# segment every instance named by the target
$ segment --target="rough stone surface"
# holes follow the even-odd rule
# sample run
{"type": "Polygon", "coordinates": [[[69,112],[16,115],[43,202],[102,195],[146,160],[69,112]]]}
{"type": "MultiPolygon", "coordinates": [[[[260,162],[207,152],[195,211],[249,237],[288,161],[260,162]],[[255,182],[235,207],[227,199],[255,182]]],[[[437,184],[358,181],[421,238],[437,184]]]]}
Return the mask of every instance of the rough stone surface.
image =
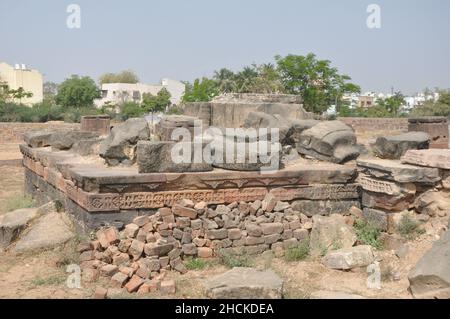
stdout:
{"type": "Polygon", "coordinates": [[[438,169],[403,164],[396,160],[372,159],[357,159],[358,170],[367,175],[377,178],[384,179],[401,183],[435,183],[440,181],[441,179],[438,169]]]}
{"type": "Polygon", "coordinates": [[[355,200],[300,200],[292,203],[292,209],[306,215],[306,216],[311,217],[317,215],[327,216],[331,214],[347,214],[351,207],[360,207],[359,201],[355,200]]]}
{"type": "Polygon", "coordinates": [[[424,255],[410,272],[408,276],[410,284],[410,289],[415,298],[439,298],[446,299],[450,298],[450,232],[448,229],[439,240],[433,244],[432,248],[424,255]]]}
{"type": "Polygon", "coordinates": [[[317,215],[313,216],[313,227],[310,236],[311,255],[318,256],[331,249],[334,247],[345,248],[349,248],[353,246],[357,238],[353,228],[346,224],[344,216],[334,214],[328,217],[317,215]]]}
{"type": "Polygon", "coordinates": [[[374,260],[374,256],[373,251],[371,246],[366,245],[364,246],[359,246],[341,249],[334,251],[328,252],[326,256],[322,259],[322,263],[329,268],[341,270],[348,270],[354,268],[361,267],[365,267],[371,264],[374,260]]]}
{"type": "Polygon", "coordinates": [[[336,163],[342,163],[356,158],[360,155],[358,149],[356,146],[356,136],[352,128],[339,121],[325,121],[317,124],[301,133],[299,142],[296,145],[297,151],[302,154],[312,156],[319,159],[336,163]]]}
{"type": "Polygon", "coordinates": [[[171,142],[163,141],[159,142],[139,141],[137,145],[137,158],[139,173],[162,173],[201,172],[213,170],[212,166],[204,161],[196,162],[195,154],[198,147],[201,153],[203,149],[203,145],[199,143],[181,142],[171,142]],[[174,158],[173,153],[177,155],[181,159],[174,158]]]}
{"type": "Polygon", "coordinates": [[[430,137],[427,133],[421,132],[409,132],[400,135],[392,136],[378,137],[376,141],[372,146],[374,153],[379,157],[385,159],[399,159],[409,150],[420,150],[429,148],[430,137]]]}
{"type": "Polygon", "coordinates": [[[14,251],[18,253],[22,253],[35,250],[52,248],[66,242],[75,236],[74,234],[68,218],[64,214],[53,212],[55,213],[50,213],[39,218],[27,234],[17,241],[14,251]]]}
{"type": "Polygon", "coordinates": [[[325,299],[323,300],[330,299],[344,300],[351,299],[365,299],[367,298],[360,295],[350,293],[335,291],[329,291],[319,290],[321,291],[316,291],[312,293],[311,292],[310,299],[325,299]]]}
{"type": "Polygon", "coordinates": [[[46,129],[48,130],[35,130],[23,133],[23,137],[24,141],[30,146],[34,148],[45,147],[50,146],[50,142],[52,135],[57,131],[55,130],[50,130],[46,129]]]}
{"type": "Polygon", "coordinates": [[[204,285],[206,294],[209,297],[215,299],[278,299],[282,298],[283,288],[283,280],[271,270],[266,270],[262,271],[251,268],[238,267],[205,281],[204,285]]]}
{"type": "Polygon", "coordinates": [[[430,149],[428,150],[411,150],[407,152],[401,159],[402,163],[431,167],[445,169],[450,169],[450,149],[430,149]]]}
{"type": "Polygon", "coordinates": [[[136,146],[139,140],[148,140],[150,135],[148,124],[146,120],[142,118],[132,118],[112,129],[110,135],[104,140],[100,146],[100,156],[105,159],[108,164],[112,166],[115,166],[121,163],[130,165],[134,163],[136,159],[136,146]]]}
{"type": "Polygon", "coordinates": [[[450,193],[439,192],[434,190],[429,191],[425,192],[416,198],[414,202],[414,206],[417,212],[422,214],[426,214],[430,216],[435,216],[442,212],[450,211],[450,193]]]}
{"type": "Polygon", "coordinates": [[[378,229],[382,231],[387,231],[388,225],[388,220],[387,215],[384,211],[368,208],[367,207],[363,209],[363,216],[364,220],[372,225],[378,229]]]}
{"type": "Polygon", "coordinates": [[[68,131],[58,131],[52,134],[50,138],[50,144],[54,150],[67,150],[71,149],[74,144],[78,141],[84,139],[94,139],[99,137],[97,133],[85,131],[70,130],[68,131]]]}
{"type": "Polygon", "coordinates": [[[4,249],[12,242],[17,239],[22,231],[27,227],[28,223],[38,216],[38,209],[34,208],[27,209],[21,209],[17,210],[4,214],[2,219],[0,221],[0,249],[4,249]]]}

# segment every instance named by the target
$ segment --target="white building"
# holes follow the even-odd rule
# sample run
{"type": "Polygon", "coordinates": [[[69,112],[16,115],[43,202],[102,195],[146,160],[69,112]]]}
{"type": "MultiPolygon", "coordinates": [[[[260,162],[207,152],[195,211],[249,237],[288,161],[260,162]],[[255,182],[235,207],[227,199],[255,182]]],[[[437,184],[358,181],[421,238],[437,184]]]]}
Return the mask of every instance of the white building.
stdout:
{"type": "Polygon", "coordinates": [[[25,92],[33,94],[31,97],[26,97],[12,101],[14,102],[23,104],[28,106],[32,106],[34,104],[43,102],[43,77],[41,73],[37,70],[27,68],[24,64],[15,64],[14,67],[4,62],[0,62],[0,83],[6,84],[10,90],[16,90],[22,87],[25,92]]]}
{"type": "Polygon", "coordinates": [[[157,85],[138,83],[134,84],[124,83],[111,83],[103,84],[101,88],[102,98],[95,101],[95,106],[100,107],[109,102],[115,105],[121,104],[127,102],[132,102],[141,103],[143,98],[143,93],[149,93],[156,95],[161,89],[166,88],[171,95],[171,103],[177,105],[179,104],[184,93],[186,85],[179,81],[170,79],[162,79],[161,84],[157,85]]]}

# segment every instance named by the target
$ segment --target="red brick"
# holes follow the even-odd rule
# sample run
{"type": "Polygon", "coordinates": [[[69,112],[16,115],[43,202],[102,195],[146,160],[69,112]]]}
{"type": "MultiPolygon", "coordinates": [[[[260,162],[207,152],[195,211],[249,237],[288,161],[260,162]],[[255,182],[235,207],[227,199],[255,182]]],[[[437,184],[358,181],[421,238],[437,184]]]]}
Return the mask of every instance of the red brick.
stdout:
{"type": "Polygon", "coordinates": [[[93,298],[94,299],[106,299],[107,297],[108,290],[102,287],[97,287],[94,293],[93,298]]]}
{"type": "Polygon", "coordinates": [[[181,206],[182,205],[174,205],[172,209],[173,213],[178,216],[185,217],[187,217],[191,219],[196,219],[197,217],[197,212],[195,209],[181,206]]]}
{"type": "Polygon", "coordinates": [[[144,280],[138,276],[137,275],[133,275],[133,276],[130,280],[125,286],[125,287],[129,293],[136,292],[139,288],[144,282],[144,280]]]}
{"type": "Polygon", "coordinates": [[[96,235],[98,240],[103,248],[106,248],[111,245],[119,241],[119,235],[116,228],[112,227],[107,228],[103,229],[97,231],[96,235]]]}
{"type": "Polygon", "coordinates": [[[162,294],[175,294],[176,292],[176,288],[175,281],[173,280],[165,280],[167,281],[162,281],[160,286],[160,290],[162,294]]]}

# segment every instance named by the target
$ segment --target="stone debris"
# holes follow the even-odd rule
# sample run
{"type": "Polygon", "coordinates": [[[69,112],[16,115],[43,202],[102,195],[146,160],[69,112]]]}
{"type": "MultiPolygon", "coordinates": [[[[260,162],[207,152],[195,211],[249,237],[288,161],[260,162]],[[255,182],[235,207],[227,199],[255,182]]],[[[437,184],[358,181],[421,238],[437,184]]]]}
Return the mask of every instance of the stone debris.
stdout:
{"type": "Polygon", "coordinates": [[[375,154],[377,156],[384,159],[399,159],[409,150],[420,150],[429,148],[430,141],[430,137],[427,133],[421,132],[410,132],[402,134],[393,136],[388,136],[378,137],[376,141],[372,146],[373,151],[375,154]]]}
{"type": "Polygon", "coordinates": [[[214,299],[281,299],[283,295],[283,280],[271,270],[259,270],[252,268],[237,267],[218,276],[205,280],[204,285],[205,292],[208,297],[214,299]]]}
{"type": "Polygon", "coordinates": [[[139,140],[148,140],[150,137],[150,132],[148,124],[146,120],[142,118],[132,118],[119,125],[115,126],[111,131],[110,135],[101,143],[99,155],[104,158],[107,164],[111,166],[116,166],[120,164],[127,165],[131,165],[135,163],[136,159],[136,147],[139,140]]]}
{"type": "Polygon", "coordinates": [[[320,290],[314,292],[309,295],[310,299],[325,299],[323,300],[332,299],[338,300],[357,299],[367,299],[366,297],[356,294],[337,291],[330,291],[320,290]]]}
{"type": "Polygon", "coordinates": [[[351,247],[328,252],[326,256],[322,259],[322,263],[329,268],[333,269],[344,270],[349,270],[355,268],[362,267],[366,267],[371,264],[374,260],[374,255],[372,247],[367,245],[363,245],[361,246],[351,247]]]}
{"type": "Polygon", "coordinates": [[[329,161],[335,163],[343,163],[356,158],[359,156],[359,150],[356,146],[356,136],[354,130],[350,127],[339,121],[323,121],[302,132],[299,137],[299,141],[296,145],[297,151],[302,154],[310,156],[322,160],[329,161]]]}
{"type": "Polygon", "coordinates": [[[439,241],[435,242],[430,250],[424,255],[410,272],[408,276],[411,292],[415,298],[436,299],[446,299],[450,298],[450,230],[447,230],[439,241]]]}
{"type": "Polygon", "coordinates": [[[32,225],[27,233],[17,241],[13,249],[14,252],[19,253],[24,253],[29,251],[52,248],[65,243],[74,237],[75,235],[70,218],[64,213],[51,212],[42,216],[32,225]]]}
{"type": "Polygon", "coordinates": [[[0,221],[0,249],[6,249],[13,241],[17,239],[23,230],[25,230],[29,223],[38,216],[38,209],[34,208],[30,208],[26,209],[19,209],[5,214],[0,221]]]}
{"type": "Polygon", "coordinates": [[[313,218],[313,226],[310,237],[310,242],[311,254],[314,256],[320,256],[332,249],[347,248],[351,248],[355,243],[357,239],[354,229],[345,223],[345,218],[340,215],[334,214],[328,217],[316,215],[313,218]]]}
{"type": "MultiPolygon", "coordinates": [[[[182,260],[189,257],[210,258],[219,255],[223,252],[241,255],[257,255],[270,250],[279,252],[296,246],[303,242],[309,243],[309,231],[312,223],[310,218],[292,209],[288,202],[277,201],[273,194],[269,194],[264,201],[234,203],[227,205],[216,205],[194,204],[193,200],[185,199],[181,200],[171,208],[160,208],[156,214],[148,216],[138,216],[120,232],[113,226],[101,228],[96,233],[96,240],[78,246],[82,267],[98,270],[99,275],[111,278],[112,285],[116,287],[124,287],[130,292],[138,292],[143,293],[148,290],[154,291],[156,287],[170,294],[174,289],[167,283],[163,285],[161,280],[154,279],[165,275],[167,271],[172,270],[183,274],[188,271],[182,260]]],[[[94,280],[95,276],[90,275],[88,280],[94,280]]],[[[86,271],[86,276],[92,273],[86,271]]]]}
{"type": "Polygon", "coordinates": [[[450,149],[430,149],[428,150],[411,150],[407,152],[401,159],[402,163],[422,166],[435,168],[439,168],[447,170],[450,170],[450,149]]]}

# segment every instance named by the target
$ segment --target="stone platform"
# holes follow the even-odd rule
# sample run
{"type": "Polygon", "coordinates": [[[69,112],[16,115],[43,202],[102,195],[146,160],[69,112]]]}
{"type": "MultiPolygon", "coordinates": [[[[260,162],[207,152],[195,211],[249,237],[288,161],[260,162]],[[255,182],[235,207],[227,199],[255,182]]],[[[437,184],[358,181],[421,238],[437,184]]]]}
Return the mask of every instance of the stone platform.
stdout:
{"type": "Polygon", "coordinates": [[[81,157],[69,151],[52,151],[50,147],[37,148],[21,145],[20,149],[24,156],[23,163],[25,167],[26,191],[42,202],[58,199],[65,205],[67,210],[75,215],[82,225],[90,229],[116,222],[129,222],[138,215],[151,214],[159,207],[170,207],[182,199],[191,199],[194,203],[203,202],[209,205],[228,204],[235,202],[263,200],[270,191],[278,200],[287,201],[301,200],[323,202],[336,201],[359,205],[359,186],[354,183],[356,176],[356,169],[352,166],[325,163],[321,164],[296,164],[272,173],[230,171],[218,169],[208,172],[186,173],[157,173],[139,174],[137,166],[125,167],[107,167],[96,157],[81,157]]]}

